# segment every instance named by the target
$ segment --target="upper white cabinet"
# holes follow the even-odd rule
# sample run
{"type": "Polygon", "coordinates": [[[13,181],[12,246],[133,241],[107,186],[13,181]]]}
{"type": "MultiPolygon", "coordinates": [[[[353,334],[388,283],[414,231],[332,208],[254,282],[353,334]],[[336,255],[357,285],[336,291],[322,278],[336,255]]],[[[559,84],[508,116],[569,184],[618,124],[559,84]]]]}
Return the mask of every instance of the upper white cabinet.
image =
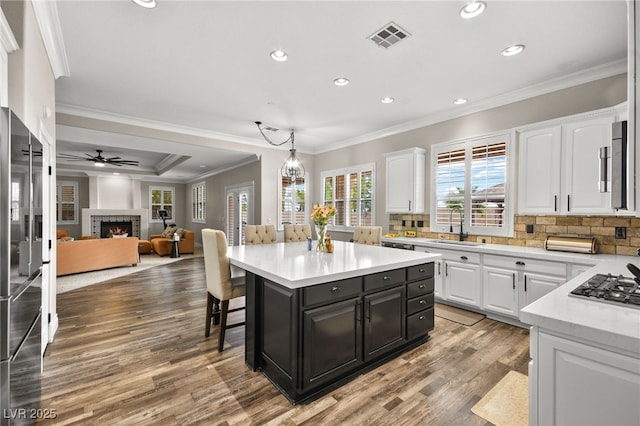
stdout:
{"type": "Polygon", "coordinates": [[[414,148],[406,150],[400,151],[385,154],[386,160],[386,213],[424,213],[425,205],[424,201],[425,187],[425,170],[426,150],[418,148],[414,148]]]}
{"type": "Polygon", "coordinates": [[[523,132],[519,136],[519,162],[520,166],[518,200],[519,212],[529,214],[557,213],[559,209],[559,198],[561,194],[561,180],[562,130],[560,125],[552,127],[523,132]]]}
{"type": "Polygon", "coordinates": [[[518,213],[523,214],[614,214],[615,210],[611,208],[611,192],[605,192],[604,182],[610,180],[610,159],[601,158],[601,147],[611,147],[611,125],[617,119],[614,111],[585,115],[582,119],[575,117],[563,123],[552,126],[523,131],[519,135],[519,162],[518,213]]]}

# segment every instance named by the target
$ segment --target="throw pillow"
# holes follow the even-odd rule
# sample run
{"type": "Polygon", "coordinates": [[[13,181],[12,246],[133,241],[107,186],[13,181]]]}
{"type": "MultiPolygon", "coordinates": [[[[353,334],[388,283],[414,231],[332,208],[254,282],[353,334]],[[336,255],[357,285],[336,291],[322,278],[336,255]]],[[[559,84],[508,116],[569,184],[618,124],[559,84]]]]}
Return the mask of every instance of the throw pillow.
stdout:
{"type": "Polygon", "coordinates": [[[169,239],[173,238],[173,235],[176,231],[176,229],[172,227],[168,227],[162,232],[161,237],[165,238],[169,238],[169,239]]]}
{"type": "Polygon", "coordinates": [[[176,228],[178,229],[174,232],[182,239],[183,238],[185,231],[183,228],[176,228]]]}

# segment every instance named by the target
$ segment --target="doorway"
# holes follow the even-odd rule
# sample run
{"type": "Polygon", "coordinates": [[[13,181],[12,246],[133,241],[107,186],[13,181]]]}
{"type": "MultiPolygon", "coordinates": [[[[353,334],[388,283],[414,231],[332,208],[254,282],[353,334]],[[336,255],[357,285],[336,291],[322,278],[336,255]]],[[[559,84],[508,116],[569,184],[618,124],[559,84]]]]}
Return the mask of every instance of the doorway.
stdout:
{"type": "Polygon", "coordinates": [[[253,223],[254,219],[253,197],[254,191],[254,184],[251,182],[232,186],[225,188],[226,210],[226,219],[225,226],[228,245],[243,245],[245,241],[244,225],[248,223],[253,223]]]}

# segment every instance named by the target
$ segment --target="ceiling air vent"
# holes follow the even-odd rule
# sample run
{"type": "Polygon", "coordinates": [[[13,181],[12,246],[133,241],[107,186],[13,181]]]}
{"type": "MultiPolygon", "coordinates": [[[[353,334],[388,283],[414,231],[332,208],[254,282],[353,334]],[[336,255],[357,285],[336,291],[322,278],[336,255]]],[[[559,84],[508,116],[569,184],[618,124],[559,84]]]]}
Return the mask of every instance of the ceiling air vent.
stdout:
{"type": "Polygon", "coordinates": [[[368,37],[370,39],[379,46],[386,48],[388,48],[411,35],[411,34],[393,22],[390,22],[378,30],[368,37]]]}

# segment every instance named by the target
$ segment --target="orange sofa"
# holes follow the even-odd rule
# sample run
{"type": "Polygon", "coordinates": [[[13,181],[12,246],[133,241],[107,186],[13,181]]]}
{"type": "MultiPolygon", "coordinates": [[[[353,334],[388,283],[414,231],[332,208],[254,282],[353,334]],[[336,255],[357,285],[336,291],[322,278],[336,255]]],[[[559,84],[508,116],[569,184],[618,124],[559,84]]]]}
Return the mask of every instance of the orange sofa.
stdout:
{"type": "Polygon", "coordinates": [[[86,272],[121,266],[137,266],[139,260],[138,251],[138,243],[139,239],[136,237],[129,237],[125,238],[111,238],[76,240],[77,241],[60,242],[56,243],[57,251],[56,275],[59,276],[82,272],[86,272]]]}
{"type": "MultiPolygon", "coordinates": [[[[168,237],[164,237],[158,234],[159,235],[150,235],[149,238],[153,251],[160,256],[170,255],[173,242],[173,236],[168,237]]],[[[195,249],[195,234],[193,231],[183,230],[183,234],[178,243],[178,249],[180,254],[193,254],[195,249]]]]}

